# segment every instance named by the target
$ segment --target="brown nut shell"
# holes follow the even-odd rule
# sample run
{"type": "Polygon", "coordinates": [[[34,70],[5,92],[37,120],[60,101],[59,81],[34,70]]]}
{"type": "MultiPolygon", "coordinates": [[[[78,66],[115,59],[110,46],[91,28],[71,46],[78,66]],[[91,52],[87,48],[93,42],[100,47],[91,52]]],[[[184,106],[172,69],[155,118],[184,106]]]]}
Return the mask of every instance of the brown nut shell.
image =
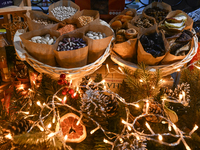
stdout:
{"type": "Polygon", "coordinates": [[[125,29],[121,29],[119,30],[118,30],[116,34],[119,35],[125,35],[126,30],[125,29]]]}
{"type": "Polygon", "coordinates": [[[138,33],[134,28],[131,28],[127,29],[125,33],[125,37],[128,39],[131,39],[136,38],[136,37],[138,33]]]}

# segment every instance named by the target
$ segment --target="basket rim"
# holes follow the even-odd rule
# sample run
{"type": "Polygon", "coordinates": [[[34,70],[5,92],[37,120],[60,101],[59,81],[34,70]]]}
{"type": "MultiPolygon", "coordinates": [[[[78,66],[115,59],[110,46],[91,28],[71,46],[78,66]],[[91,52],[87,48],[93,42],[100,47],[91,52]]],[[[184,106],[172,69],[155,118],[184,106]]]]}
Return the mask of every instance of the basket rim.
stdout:
{"type": "MultiPolygon", "coordinates": [[[[157,68],[158,69],[161,70],[163,76],[166,76],[172,73],[177,71],[177,69],[179,69],[184,66],[184,64],[188,63],[195,55],[197,53],[198,45],[198,39],[196,35],[196,32],[193,37],[194,41],[194,44],[192,49],[186,56],[186,57],[179,61],[172,63],[173,64],[163,65],[151,66],[147,66],[147,69],[152,72],[155,72],[157,68]]],[[[116,54],[111,50],[111,60],[116,63],[120,66],[122,67],[126,67],[134,71],[137,69],[138,69],[138,64],[137,64],[130,62],[127,61],[122,59],[121,57],[116,54]]],[[[195,32],[194,30],[193,32],[195,32]]]]}

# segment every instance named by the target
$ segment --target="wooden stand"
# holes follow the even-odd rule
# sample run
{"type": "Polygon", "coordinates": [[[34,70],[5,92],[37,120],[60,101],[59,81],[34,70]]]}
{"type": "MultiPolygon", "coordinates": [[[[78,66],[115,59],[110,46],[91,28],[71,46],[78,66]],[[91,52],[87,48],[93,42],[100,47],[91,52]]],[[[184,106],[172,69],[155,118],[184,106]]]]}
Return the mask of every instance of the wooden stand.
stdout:
{"type": "MultiPolygon", "coordinates": [[[[31,10],[31,0],[14,0],[14,6],[4,7],[5,8],[0,8],[0,15],[4,16],[2,17],[4,18],[0,19],[0,28],[5,28],[1,25],[4,24],[8,25],[12,24],[11,14],[13,17],[16,13],[16,15],[21,17],[22,19],[23,17],[25,22],[26,20],[26,19],[24,15],[29,10],[31,10]]],[[[13,41],[11,32],[9,31],[11,30],[6,29],[6,38],[11,45],[13,45],[12,41],[13,41]]]]}

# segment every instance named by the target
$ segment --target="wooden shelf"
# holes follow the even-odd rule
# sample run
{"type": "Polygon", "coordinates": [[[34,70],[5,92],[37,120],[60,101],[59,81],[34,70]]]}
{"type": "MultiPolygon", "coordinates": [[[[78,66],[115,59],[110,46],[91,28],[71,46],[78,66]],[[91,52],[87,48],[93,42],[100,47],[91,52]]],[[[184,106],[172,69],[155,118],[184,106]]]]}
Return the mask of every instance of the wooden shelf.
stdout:
{"type": "Polygon", "coordinates": [[[23,12],[21,11],[27,11],[32,9],[31,6],[25,6],[21,7],[15,6],[10,6],[8,7],[0,8],[0,15],[9,14],[10,13],[14,13],[19,11],[23,12]]]}

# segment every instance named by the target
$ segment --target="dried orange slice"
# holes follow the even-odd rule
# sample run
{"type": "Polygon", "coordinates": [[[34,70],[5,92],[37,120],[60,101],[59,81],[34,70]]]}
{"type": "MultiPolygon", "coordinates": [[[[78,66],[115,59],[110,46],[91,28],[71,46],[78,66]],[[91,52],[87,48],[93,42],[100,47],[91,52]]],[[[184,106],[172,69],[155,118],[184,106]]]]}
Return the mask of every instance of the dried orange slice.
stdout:
{"type": "MultiPolygon", "coordinates": [[[[79,118],[76,114],[72,113],[67,113],[67,114],[61,117],[60,120],[60,126],[62,130],[65,141],[66,142],[75,143],[79,143],[83,141],[86,137],[87,136],[86,129],[86,128],[80,120],[80,122],[77,126],[77,123],[79,119],[79,118]]],[[[56,127],[56,131],[60,130],[59,129],[59,122],[56,127]]]]}

